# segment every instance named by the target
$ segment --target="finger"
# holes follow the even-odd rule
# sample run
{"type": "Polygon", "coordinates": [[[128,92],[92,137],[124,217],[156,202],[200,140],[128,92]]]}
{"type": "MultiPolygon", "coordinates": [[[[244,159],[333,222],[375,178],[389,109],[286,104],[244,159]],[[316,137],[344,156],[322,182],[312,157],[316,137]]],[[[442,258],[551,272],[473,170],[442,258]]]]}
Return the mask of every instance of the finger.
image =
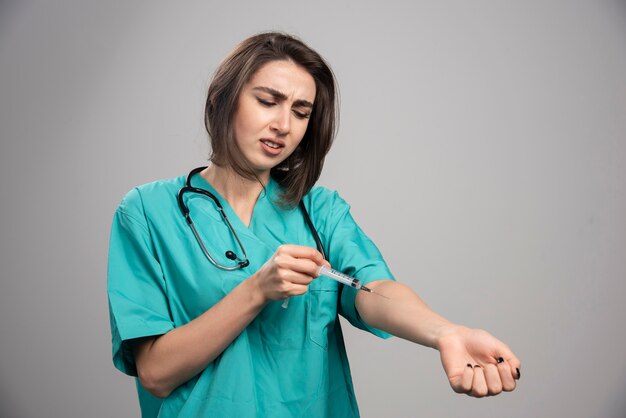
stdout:
{"type": "Polygon", "coordinates": [[[471,390],[468,394],[471,396],[480,398],[485,396],[488,394],[488,390],[486,382],[484,373],[482,367],[476,364],[473,369],[473,378],[471,390]]]}
{"type": "Polygon", "coordinates": [[[503,344],[497,349],[500,355],[499,357],[503,358],[509,366],[511,375],[515,379],[520,379],[521,375],[521,363],[520,361],[509,348],[507,345],[503,344]]]}
{"type": "Polygon", "coordinates": [[[286,285],[288,289],[291,284],[295,285],[308,287],[308,285],[312,282],[313,278],[311,275],[290,270],[284,272],[281,276],[282,282],[287,282],[286,285]]]}
{"type": "Polygon", "coordinates": [[[275,257],[275,262],[278,267],[284,270],[291,271],[299,273],[304,274],[312,278],[317,277],[319,272],[319,266],[313,261],[309,259],[303,258],[296,258],[289,256],[280,255],[275,257]]]}
{"type": "Polygon", "coordinates": [[[467,393],[471,391],[473,378],[474,374],[473,367],[470,363],[468,363],[464,371],[460,382],[460,386],[461,390],[459,393],[467,393]]]}
{"type": "Polygon", "coordinates": [[[277,252],[283,252],[295,258],[304,258],[309,259],[313,261],[319,266],[324,265],[324,259],[321,253],[314,248],[306,246],[294,245],[290,244],[286,244],[280,246],[277,252]]]}
{"type": "Polygon", "coordinates": [[[297,296],[302,295],[306,293],[308,289],[308,285],[292,284],[289,289],[286,293],[288,297],[293,296],[297,296]]]}
{"type": "Polygon", "coordinates": [[[515,389],[516,383],[514,378],[511,372],[511,366],[502,357],[498,358],[497,368],[501,379],[502,385],[503,390],[509,392],[515,389]]]}
{"type": "Polygon", "coordinates": [[[502,384],[498,368],[495,364],[488,364],[483,367],[486,382],[488,390],[488,394],[492,396],[496,395],[502,392],[502,384]]]}
{"type": "Polygon", "coordinates": [[[472,383],[473,375],[472,365],[467,362],[467,366],[462,369],[464,370],[454,371],[450,374],[454,377],[449,377],[449,382],[453,390],[457,393],[466,393],[470,391],[472,383]]]}

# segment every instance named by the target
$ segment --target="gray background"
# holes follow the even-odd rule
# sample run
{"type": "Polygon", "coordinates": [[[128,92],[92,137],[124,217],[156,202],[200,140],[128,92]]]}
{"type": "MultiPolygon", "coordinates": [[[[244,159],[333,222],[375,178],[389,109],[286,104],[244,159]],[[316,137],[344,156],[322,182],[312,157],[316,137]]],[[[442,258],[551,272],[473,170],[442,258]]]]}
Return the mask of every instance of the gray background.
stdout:
{"type": "Polygon", "coordinates": [[[339,136],[319,183],[338,190],[352,204],[354,216],[382,250],[397,278],[413,286],[434,309],[457,322],[487,329],[508,343],[523,361],[523,376],[515,393],[477,400],[451,392],[435,352],[395,338],[387,342],[350,328],[345,332],[362,417],[626,417],[626,339],[624,332],[626,284],[626,5],[621,1],[427,1],[390,3],[354,1],[175,2],[131,1],[5,1],[0,3],[0,184],[1,188],[0,401],[1,417],[133,417],[139,414],[133,382],[112,367],[106,291],[106,258],[111,215],[124,193],[136,184],[179,175],[204,162],[208,147],[201,120],[207,80],[223,56],[241,39],[260,30],[279,29],[297,34],[329,59],[341,87],[342,115],[339,136]]]}

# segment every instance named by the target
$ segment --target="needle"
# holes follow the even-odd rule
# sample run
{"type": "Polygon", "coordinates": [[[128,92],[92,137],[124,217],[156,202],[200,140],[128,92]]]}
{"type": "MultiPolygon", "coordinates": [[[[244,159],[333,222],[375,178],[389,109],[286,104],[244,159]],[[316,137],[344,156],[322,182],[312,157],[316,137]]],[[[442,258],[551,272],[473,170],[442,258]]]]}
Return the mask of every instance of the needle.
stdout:
{"type": "Polygon", "coordinates": [[[388,300],[392,300],[390,298],[386,296],[374,291],[369,288],[368,288],[365,286],[361,286],[359,290],[361,290],[365,291],[369,293],[375,294],[388,300]]]}

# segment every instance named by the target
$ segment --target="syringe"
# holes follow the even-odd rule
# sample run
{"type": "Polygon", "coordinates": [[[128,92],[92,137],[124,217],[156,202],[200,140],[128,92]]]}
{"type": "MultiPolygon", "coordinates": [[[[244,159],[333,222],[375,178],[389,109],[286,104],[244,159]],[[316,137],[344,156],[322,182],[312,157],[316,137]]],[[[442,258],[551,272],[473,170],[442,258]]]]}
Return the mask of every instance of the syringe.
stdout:
{"type": "Polygon", "coordinates": [[[385,298],[389,299],[389,298],[376,292],[374,292],[369,288],[361,284],[361,281],[348,275],[344,274],[326,266],[322,266],[319,270],[319,275],[327,277],[337,281],[345,285],[356,288],[356,289],[376,294],[385,298]]]}
{"type": "MultiPolygon", "coordinates": [[[[361,284],[361,281],[348,275],[344,274],[326,266],[323,266],[319,268],[318,276],[324,276],[330,278],[350,287],[370,293],[375,294],[387,299],[391,299],[390,298],[379,293],[373,291],[369,288],[361,284]]],[[[289,306],[289,298],[286,298],[283,302],[281,306],[285,309],[289,306]]]]}

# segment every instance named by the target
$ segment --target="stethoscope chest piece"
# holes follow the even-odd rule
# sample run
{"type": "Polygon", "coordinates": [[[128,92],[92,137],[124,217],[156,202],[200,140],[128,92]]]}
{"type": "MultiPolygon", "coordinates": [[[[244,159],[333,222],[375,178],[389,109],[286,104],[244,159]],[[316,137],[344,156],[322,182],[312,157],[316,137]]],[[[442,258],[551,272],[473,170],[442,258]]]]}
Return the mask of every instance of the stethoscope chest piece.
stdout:
{"type": "MultiPolygon", "coordinates": [[[[181,212],[192,231],[206,258],[215,266],[220,269],[227,271],[231,271],[244,268],[250,265],[245,249],[228,218],[220,201],[215,195],[207,190],[200,188],[191,186],[191,178],[207,167],[198,167],[190,172],[187,177],[185,184],[179,191],[177,197],[178,206],[181,212]],[[197,230],[190,214],[189,208],[185,202],[184,198],[186,193],[194,193],[199,194],[208,198],[213,202],[238,245],[241,251],[242,257],[238,257],[234,251],[228,250],[224,253],[227,259],[235,261],[235,264],[231,266],[226,266],[219,263],[211,256],[197,230]]],[[[312,233],[315,240],[318,251],[326,258],[324,249],[318,234],[302,201],[300,201],[299,206],[303,214],[306,223],[312,233]]]]}

